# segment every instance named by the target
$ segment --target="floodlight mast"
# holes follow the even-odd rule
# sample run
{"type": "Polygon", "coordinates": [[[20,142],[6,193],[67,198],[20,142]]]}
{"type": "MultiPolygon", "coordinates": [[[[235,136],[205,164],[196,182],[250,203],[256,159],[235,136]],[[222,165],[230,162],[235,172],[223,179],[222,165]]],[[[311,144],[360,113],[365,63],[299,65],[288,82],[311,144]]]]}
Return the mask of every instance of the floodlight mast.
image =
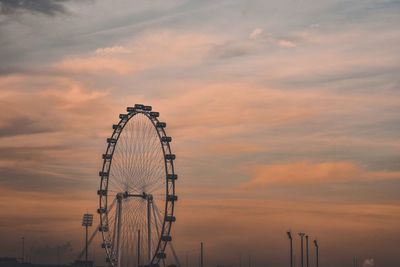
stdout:
{"type": "Polygon", "coordinates": [[[304,267],[304,246],[303,248],[304,244],[303,239],[304,239],[305,233],[298,233],[298,234],[301,238],[301,267],[304,267]]]}
{"type": "Polygon", "coordinates": [[[85,266],[88,266],[88,227],[91,227],[93,223],[93,214],[91,214],[87,213],[83,215],[82,224],[85,228],[85,266]]]}
{"type": "Polygon", "coordinates": [[[288,231],[287,234],[290,241],[290,267],[293,267],[293,242],[292,235],[291,231],[288,231]]]}

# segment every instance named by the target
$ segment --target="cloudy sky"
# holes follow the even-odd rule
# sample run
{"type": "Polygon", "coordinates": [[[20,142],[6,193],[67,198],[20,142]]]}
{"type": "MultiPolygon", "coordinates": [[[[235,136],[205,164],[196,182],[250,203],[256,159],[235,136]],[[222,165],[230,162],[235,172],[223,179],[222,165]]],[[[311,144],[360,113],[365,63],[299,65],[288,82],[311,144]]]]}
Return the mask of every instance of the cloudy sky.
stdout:
{"type": "MultiPolygon", "coordinates": [[[[168,124],[167,132],[174,138],[172,143],[179,175],[177,221],[173,232],[175,247],[182,260],[188,255],[189,265],[197,267],[199,241],[205,241],[207,267],[219,265],[239,267],[240,254],[246,267],[250,255],[253,267],[272,266],[288,266],[288,245],[285,230],[304,231],[320,241],[322,267],[350,266],[355,255],[364,266],[400,267],[398,244],[400,229],[400,1],[396,0],[251,0],[212,0],[192,1],[178,0],[116,1],[94,0],[0,0],[0,237],[0,256],[19,256],[21,235],[26,237],[28,259],[55,263],[57,246],[62,246],[62,261],[70,261],[82,246],[81,214],[97,208],[98,172],[111,128],[125,108],[136,103],[151,104],[168,124]]],[[[91,254],[100,264],[104,257],[97,243],[91,254]]],[[[297,260],[300,252],[296,240],[297,260]]]]}

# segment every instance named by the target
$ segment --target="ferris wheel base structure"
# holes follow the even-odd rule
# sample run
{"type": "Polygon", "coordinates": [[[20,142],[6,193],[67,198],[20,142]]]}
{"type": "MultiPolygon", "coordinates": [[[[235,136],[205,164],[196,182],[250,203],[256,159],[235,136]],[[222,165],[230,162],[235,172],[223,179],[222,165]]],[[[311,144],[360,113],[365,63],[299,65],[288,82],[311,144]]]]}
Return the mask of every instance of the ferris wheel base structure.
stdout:
{"type": "MultiPolygon", "coordinates": [[[[166,266],[166,245],[172,241],[171,231],[172,225],[176,220],[174,213],[174,206],[178,198],[175,191],[175,184],[178,178],[174,168],[174,161],[176,157],[171,150],[172,138],[166,134],[166,123],[159,120],[160,113],[152,111],[152,107],[141,104],[135,104],[133,108],[128,106],[126,114],[120,114],[118,123],[112,126],[113,132],[107,140],[107,151],[102,155],[103,165],[99,173],[100,179],[100,187],[97,192],[99,199],[99,207],[100,225],[98,229],[101,233],[103,241],[102,248],[106,250],[107,257],[106,261],[113,267],[153,267],[166,266]]],[[[172,267],[177,265],[167,265],[172,267]]]]}

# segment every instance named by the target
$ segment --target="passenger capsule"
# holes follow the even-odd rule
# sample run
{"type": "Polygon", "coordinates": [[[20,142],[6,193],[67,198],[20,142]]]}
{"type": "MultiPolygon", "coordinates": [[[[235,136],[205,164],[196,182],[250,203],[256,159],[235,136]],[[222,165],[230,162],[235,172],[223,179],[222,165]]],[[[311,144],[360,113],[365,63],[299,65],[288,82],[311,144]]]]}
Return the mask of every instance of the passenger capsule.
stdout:
{"type": "Polygon", "coordinates": [[[143,109],[145,111],[151,111],[152,109],[152,107],[150,106],[144,106],[143,109]]]}
{"type": "Polygon", "coordinates": [[[99,176],[103,177],[107,177],[108,176],[108,172],[106,172],[100,171],[99,174],[99,176]]]}
{"type": "Polygon", "coordinates": [[[166,127],[166,123],[164,122],[157,122],[156,125],[157,128],[165,128],[166,127]]]}
{"type": "Polygon", "coordinates": [[[173,202],[178,200],[178,197],[175,195],[168,195],[167,197],[167,201],[169,201],[173,202]]]}
{"type": "Polygon", "coordinates": [[[107,138],[107,143],[111,144],[115,144],[117,141],[117,139],[113,138],[107,138]]]}
{"type": "Polygon", "coordinates": [[[144,107],[144,105],[142,104],[135,104],[134,107],[136,109],[143,109],[144,107]]]}
{"type": "Polygon", "coordinates": [[[97,209],[97,211],[99,214],[103,214],[106,213],[106,208],[102,207],[102,208],[97,209]]]}
{"type": "Polygon", "coordinates": [[[112,127],[114,130],[119,129],[122,127],[118,124],[114,124],[112,127]]]}
{"type": "Polygon", "coordinates": [[[102,243],[101,247],[104,248],[110,248],[113,246],[111,244],[107,242],[108,243],[102,243]]]}
{"type": "Polygon", "coordinates": [[[166,254],[163,252],[158,252],[157,254],[157,258],[162,259],[166,258],[166,254]]]}
{"type": "Polygon", "coordinates": [[[161,136],[161,141],[164,142],[171,142],[172,140],[172,138],[168,136],[163,136],[162,138],[161,136]]]}
{"type": "Polygon", "coordinates": [[[167,242],[172,241],[172,237],[169,235],[163,235],[161,238],[162,241],[169,241],[167,242]]]}
{"type": "Polygon", "coordinates": [[[107,195],[107,190],[103,189],[99,190],[97,192],[98,195],[103,196],[107,195]]]}
{"type": "Polygon", "coordinates": [[[159,115],[159,112],[151,112],[149,113],[151,117],[159,117],[160,113],[159,115]]]}
{"type": "Polygon", "coordinates": [[[104,159],[111,159],[112,158],[112,154],[103,154],[102,157],[104,159]]]}
{"type": "Polygon", "coordinates": [[[170,222],[175,222],[176,220],[175,216],[168,215],[166,216],[165,217],[165,221],[170,222]]]}
{"type": "Polygon", "coordinates": [[[166,154],[165,157],[166,160],[175,160],[176,157],[175,154],[166,154]]]}
{"type": "Polygon", "coordinates": [[[108,232],[109,228],[108,230],[108,226],[99,226],[99,231],[102,232],[108,232]]]}
{"type": "Polygon", "coordinates": [[[168,174],[167,177],[168,180],[177,180],[178,176],[177,174],[168,174]]]}
{"type": "Polygon", "coordinates": [[[120,114],[119,117],[121,120],[126,120],[128,117],[128,115],[126,114],[120,114]]]}
{"type": "Polygon", "coordinates": [[[134,107],[127,107],[126,111],[127,109],[127,112],[131,113],[136,111],[134,107]]]}

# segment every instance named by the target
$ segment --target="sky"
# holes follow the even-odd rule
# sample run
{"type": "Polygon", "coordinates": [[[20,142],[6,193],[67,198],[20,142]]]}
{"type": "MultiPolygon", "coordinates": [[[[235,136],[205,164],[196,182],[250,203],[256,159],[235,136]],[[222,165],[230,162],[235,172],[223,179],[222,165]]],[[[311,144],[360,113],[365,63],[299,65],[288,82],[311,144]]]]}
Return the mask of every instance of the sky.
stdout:
{"type": "MultiPolygon", "coordinates": [[[[400,235],[400,31],[400,0],[255,0],[149,1],[61,0],[0,0],[0,237],[0,256],[19,256],[22,236],[26,238],[27,258],[34,262],[56,262],[57,246],[61,247],[61,262],[70,262],[83,246],[82,213],[96,211],[98,203],[99,171],[112,124],[118,122],[118,115],[137,102],[151,105],[167,123],[167,133],[173,137],[172,148],[177,157],[176,168],[179,178],[177,185],[176,223],[173,230],[174,247],[186,267],[198,266],[199,243],[204,241],[206,267],[217,266],[248,267],[249,256],[253,267],[288,266],[289,245],[285,231],[305,232],[320,243],[320,267],[350,267],[355,256],[362,267],[400,267],[398,239],[400,235]]],[[[96,243],[90,254],[100,265],[105,255],[96,243]]],[[[295,238],[295,252],[298,266],[300,240],[295,238]]]]}

